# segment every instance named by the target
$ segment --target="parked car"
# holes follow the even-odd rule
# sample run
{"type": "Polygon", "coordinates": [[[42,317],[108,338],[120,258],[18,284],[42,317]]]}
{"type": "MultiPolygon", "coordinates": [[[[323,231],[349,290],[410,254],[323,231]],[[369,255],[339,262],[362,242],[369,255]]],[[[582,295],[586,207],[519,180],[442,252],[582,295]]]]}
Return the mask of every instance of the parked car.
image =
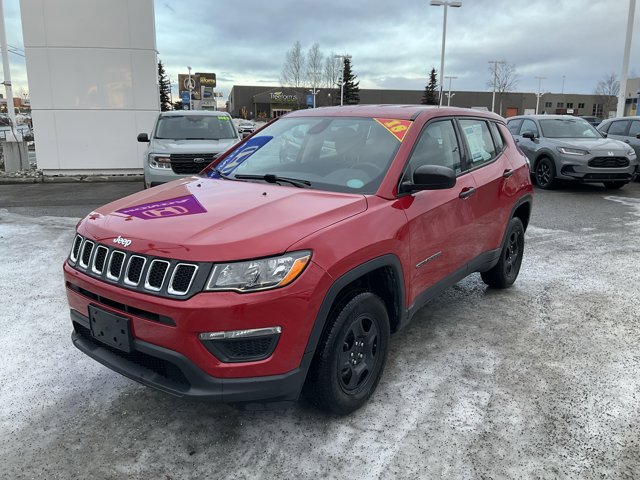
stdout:
{"type": "Polygon", "coordinates": [[[229,114],[223,112],[194,110],[195,111],[169,111],[160,113],[150,136],[146,133],[140,133],[137,138],[139,142],[148,142],[149,145],[144,154],[144,183],[147,188],[198,173],[218,156],[241,140],[229,114]]]}
{"type": "Polygon", "coordinates": [[[590,124],[595,127],[597,127],[602,121],[602,119],[598,117],[594,116],[581,116],[579,117],[585,120],[590,124]]]}
{"type": "Polygon", "coordinates": [[[252,122],[243,120],[238,123],[238,130],[241,135],[246,136],[247,136],[254,132],[256,128],[256,125],[252,122]]]}
{"type": "Polygon", "coordinates": [[[384,370],[391,334],[406,325],[422,305],[472,272],[480,272],[485,283],[495,288],[508,288],[517,278],[523,257],[525,232],[531,212],[532,188],[525,157],[518,151],[501,116],[465,109],[386,105],[299,110],[278,119],[219,158],[197,176],[138,193],[99,208],[79,222],[64,273],[76,347],[104,365],[139,382],[174,395],[261,408],[268,404],[285,405],[297,400],[301,391],[319,408],[343,415],[362,406],[374,392],[384,370]],[[284,137],[300,139],[297,155],[283,161],[279,154],[284,137]]]}
{"type": "Polygon", "coordinates": [[[531,171],[538,186],[544,189],[553,188],[559,180],[603,183],[606,188],[615,189],[620,188],[629,182],[638,172],[638,159],[634,150],[622,142],[606,138],[583,118],[564,115],[530,115],[511,117],[506,124],[519,146],[529,159],[531,171]]]}
{"type": "Polygon", "coordinates": [[[640,117],[636,116],[632,117],[625,117],[605,120],[598,126],[598,130],[609,138],[619,140],[624,142],[633,148],[639,158],[640,158],[640,117]]]}

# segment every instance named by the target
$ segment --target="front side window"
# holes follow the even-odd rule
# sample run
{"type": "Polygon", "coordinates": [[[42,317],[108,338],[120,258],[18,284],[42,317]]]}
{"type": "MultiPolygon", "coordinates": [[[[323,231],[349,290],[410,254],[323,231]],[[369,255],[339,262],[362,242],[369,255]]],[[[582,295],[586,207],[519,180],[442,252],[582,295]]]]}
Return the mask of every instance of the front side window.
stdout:
{"type": "Polygon", "coordinates": [[[496,157],[496,150],[489,127],[486,121],[471,119],[461,119],[460,125],[469,150],[471,164],[472,168],[488,162],[496,157]]]}
{"type": "Polygon", "coordinates": [[[557,118],[555,119],[543,119],[539,121],[544,137],[553,138],[601,138],[601,134],[585,120],[580,118],[557,118]]]}
{"type": "Polygon", "coordinates": [[[451,120],[431,122],[423,131],[409,159],[402,181],[409,181],[417,168],[424,165],[431,165],[444,166],[452,169],[456,174],[460,174],[462,170],[460,150],[454,126],[451,120]]]}
{"type": "Polygon", "coordinates": [[[634,120],[631,124],[628,134],[628,136],[636,137],[640,132],[640,121],[634,120]]]}
{"type": "Polygon", "coordinates": [[[351,193],[374,194],[383,179],[407,131],[411,125],[411,121],[352,117],[313,117],[284,118],[273,123],[231,152],[207,174],[211,177],[223,176],[231,179],[255,181],[261,180],[290,186],[291,182],[276,180],[282,178],[297,180],[298,185],[304,185],[310,188],[351,193]]]}
{"type": "Polygon", "coordinates": [[[509,131],[512,135],[518,135],[520,131],[520,127],[522,124],[523,120],[521,119],[515,119],[517,120],[512,120],[507,122],[507,127],[509,131]]]}
{"type": "Polygon", "coordinates": [[[629,121],[624,120],[626,121],[615,121],[611,123],[611,125],[608,130],[608,134],[611,135],[617,135],[624,136],[626,133],[629,123],[629,121]]]}
{"type": "Polygon", "coordinates": [[[159,117],[154,136],[157,139],[188,140],[211,140],[232,139],[237,138],[230,116],[194,115],[168,115],[159,117]]]}
{"type": "Polygon", "coordinates": [[[525,119],[523,122],[521,129],[521,135],[528,132],[529,133],[533,133],[538,138],[539,134],[537,126],[534,121],[533,121],[529,119],[525,119]]]}

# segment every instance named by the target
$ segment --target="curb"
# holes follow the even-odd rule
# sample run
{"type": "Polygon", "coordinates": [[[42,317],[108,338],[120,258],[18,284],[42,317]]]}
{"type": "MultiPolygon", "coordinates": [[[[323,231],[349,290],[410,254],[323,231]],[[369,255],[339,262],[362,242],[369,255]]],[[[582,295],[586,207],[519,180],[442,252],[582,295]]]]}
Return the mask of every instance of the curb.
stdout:
{"type": "Polygon", "coordinates": [[[47,183],[81,183],[124,182],[144,182],[144,175],[114,175],[112,176],[51,176],[29,177],[0,177],[0,184],[14,184],[47,183]]]}

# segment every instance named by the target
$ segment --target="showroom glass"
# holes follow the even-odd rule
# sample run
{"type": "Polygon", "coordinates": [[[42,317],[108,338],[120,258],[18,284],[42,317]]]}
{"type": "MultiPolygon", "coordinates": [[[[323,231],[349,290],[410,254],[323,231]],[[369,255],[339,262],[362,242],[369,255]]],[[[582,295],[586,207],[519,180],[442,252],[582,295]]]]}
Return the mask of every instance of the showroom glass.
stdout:
{"type": "MultiPolygon", "coordinates": [[[[223,174],[233,179],[237,175],[272,175],[311,182],[310,188],[343,192],[372,194],[377,190],[400,144],[396,136],[372,118],[330,117],[301,117],[279,119],[238,147],[215,167],[223,174]]],[[[214,178],[217,173],[213,172],[208,175],[214,178]]]]}
{"type": "Polygon", "coordinates": [[[230,118],[226,116],[198,115],[169,115],[160,117],[156,126],[155,139],[192,140],[209,140],[232,139],[237,137],[230,118]]]}
{"type": "Polygon", "coordinates": [[[589,123],[582,119],[545,119],[539,121],[544,137],[551,138],[602,138],[602,135],[593,127],[589,123]]]}

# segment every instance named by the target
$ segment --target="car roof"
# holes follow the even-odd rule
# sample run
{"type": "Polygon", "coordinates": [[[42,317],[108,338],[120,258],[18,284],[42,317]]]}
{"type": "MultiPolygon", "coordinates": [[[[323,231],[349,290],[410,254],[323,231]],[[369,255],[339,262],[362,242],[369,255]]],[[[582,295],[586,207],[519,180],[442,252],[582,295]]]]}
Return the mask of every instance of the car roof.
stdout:
{"type": "Polygon", "coordinates": [[[172,111],[168,111],[160,112],[160,116],[164,117],[165,116],[188,116],[192,115],[205,116],[230,116],[227,112],[214,111],[208,110],[174,110],[172,111]]]}
{"type": "Polygon", "coordinates": [[[325,107],[321,107],[313,109],[304,109],[291,112],[286,115],[287,118],[296,117],[318,116],[345,117],[356,117],[389,118],[403,120],[413,120],[423,112],[430,112],[437,116],[451,115],[462,116],[476,116],[503,121],[505,120],[496,114],[489,112],[472,109],[452,107],[441,107],[430,105],[402,105],[386,104],[374,105],[364,104],[362,105],[356,105],[325,107]]]}
{"type": "Polygon", "coordinates": [[[532,119],[536,120],[551,119],[580,119],[585,120],[581,116],[565,115],[551,115],[540,114],[536,115],[520,115],[511,117],[506,120],[509,121],[519,119],[532,119]]]}

